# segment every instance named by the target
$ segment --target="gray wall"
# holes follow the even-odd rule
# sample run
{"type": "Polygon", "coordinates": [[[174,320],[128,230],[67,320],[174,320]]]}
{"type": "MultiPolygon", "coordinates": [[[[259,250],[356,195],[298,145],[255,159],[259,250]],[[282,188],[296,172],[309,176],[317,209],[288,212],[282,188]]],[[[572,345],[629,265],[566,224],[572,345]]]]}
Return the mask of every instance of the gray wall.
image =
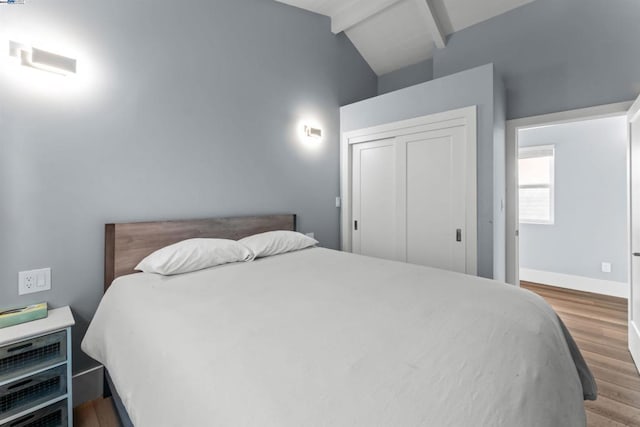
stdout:
{"type": "Polygon", "coordinates": [[[382,75],[378,77],[378,95],[386,93],[417,84],[432,80],[433,76],[433,59],[429,59],[393,72],[382,75]]]}
{"type": "Polygon", "coordinates": [[[329,19],[271,1],[257,0],[190,1],[144,0],[123,3],[93,0],[57,0],[0,8],[1,39],[15,38],[29,42],[30,37],[42,39],[42,47],[59,45],[60,52],[78,55],[78,78],[65,79],[10,65],[0,71],[0,307],[46,300],[53,306],[71,305],[79,325],[75,330],[75,372],[93,364],[79,350],[79,343],[101,297],[103,282],[103,224],[108,222],[188,218],[286,212],[298,213],[302,231],[313,231],[325,247],[338,248],[339,214],[334,201],[339,192],[339,106],[377,94],[377,78],[345,36],[332,36],[329,19]],[[53,291],[24,297],[17,296],[17,272],[39,267],[53,268],[53,291]],[[306,116],[321,121],[326,137],[320,149],[310,150],[297,141],[296,123],[306,116]]]}
{"type": "Polygon", "coordinates": [[[520,224],[520,266],[524,268],[622,282],[627,282],[627,193],[626,159],[627,151],[626,117],[618,117],[544,127],[523,131],[519,135],[520,146],[555,144],[555,224],[548,225],[520,224]],[[602,261],[612,263],[612,273],[601,273],[602,261]]]}
{"type": "Polygon", "coordinates": [[[493,203],[494,187],[493,183],[494,175],[493,168],[495,119],[494,112],[494,67],[491,64],[393,92],[343,107],[340,111],[342,132],[354,130],[474,105],[478,105],[478,150],[477,154],[478,180],[478,274],[484,277],[493,277],[493,254],[494,250],[493,233],[494,210],[493,203]]]}
{"type": "Polygon", "coordinates": [[[638,51],[637,42],[640,38],[640,3],[633,0],[537,0],[527,5],[458,32],[450,36],[446,48],[436,50],[433,60],[433,73],[419,73],[411,66],[380,78],[379,93],[387,92],[492,62],[503,78],[507,91],[507,118],[511,119],[635,99],[640,91],[640,56],[633,53],[638,51]]]}
{"type": "Polygon", "coordinates": [[[529,4],[449,36],[447,48],[436,51],[434,58],[434,74],[435,78],[487,63],[492,62],[503,77],[507,91],[507,118],[511,119],[635,99],[640,91],[640,57],[637,42],[640,38],[640,2],[632,0],[537,0],[529,4]]]}

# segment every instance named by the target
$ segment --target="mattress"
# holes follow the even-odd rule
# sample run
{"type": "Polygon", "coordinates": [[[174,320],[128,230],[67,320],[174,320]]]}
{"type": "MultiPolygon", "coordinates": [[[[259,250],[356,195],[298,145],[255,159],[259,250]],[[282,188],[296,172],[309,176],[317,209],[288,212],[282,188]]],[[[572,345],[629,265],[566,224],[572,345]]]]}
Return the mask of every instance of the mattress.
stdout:
{"type": "Polygon", "coordinates": [[[137,426],[555,426],[586,426],[583,397],[595,397],[595,384],[581,356],[552,309],[541,298],[530,292],[494,281],[451,272],[324,249],[314,248],[244,263],[229,264],[189,274],[167,277],[142,273],[119,277],[106,293],[82,343],[83,350],[106,367],[133,423],[137,426]]]}

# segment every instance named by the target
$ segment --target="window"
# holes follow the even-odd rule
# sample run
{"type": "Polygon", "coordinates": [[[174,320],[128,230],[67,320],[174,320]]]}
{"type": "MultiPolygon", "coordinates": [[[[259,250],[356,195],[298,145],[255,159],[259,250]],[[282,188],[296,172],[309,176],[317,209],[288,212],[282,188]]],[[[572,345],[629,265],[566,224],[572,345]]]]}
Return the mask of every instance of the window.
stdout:
{"type": "Polygon", "coordinates": [[[519,153],[519,223],[544,224],[554,224],[554,145],[536,146],[520,148],[519,153]]]}

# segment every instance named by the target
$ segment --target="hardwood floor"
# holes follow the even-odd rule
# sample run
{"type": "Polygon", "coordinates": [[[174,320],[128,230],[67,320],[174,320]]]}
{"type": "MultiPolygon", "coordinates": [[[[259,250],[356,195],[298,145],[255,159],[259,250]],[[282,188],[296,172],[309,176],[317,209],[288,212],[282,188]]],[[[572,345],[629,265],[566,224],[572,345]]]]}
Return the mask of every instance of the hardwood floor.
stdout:
{"type": "MultiPolygon", "coordinates": [[[[545,286],[522,281],[522,287],[541,295],[557,312],[571,332],[596,379],[599,391],[598,401],[586,403],[589,427],[601,427],[640,426],[640,377],[627,349],[627,301],[623,299],[545,286]]],[[[74,410],[75,427],[120,427],[111,398],[97,400],[83,404],[74,410]]]]}
{"type": "Polygon", "coordinates": [[[105,399],[101,398],[86,403],[79,406],[74,409],[74,427],[120,427],[120,424],[116,415],[114,406],[111,398],[105,399]]]}
{"type": "Polygon", "coordinates": [[[586,402],[589,427],[612,426],[640,426],[640,377],[634,365],[627,347],[627,300],[618,298],[552,287],[525,282],[521,282],[522,287],[541,295],[555,310],[569,329],[596,379],[599,395],[595,402],[586,402]]]}

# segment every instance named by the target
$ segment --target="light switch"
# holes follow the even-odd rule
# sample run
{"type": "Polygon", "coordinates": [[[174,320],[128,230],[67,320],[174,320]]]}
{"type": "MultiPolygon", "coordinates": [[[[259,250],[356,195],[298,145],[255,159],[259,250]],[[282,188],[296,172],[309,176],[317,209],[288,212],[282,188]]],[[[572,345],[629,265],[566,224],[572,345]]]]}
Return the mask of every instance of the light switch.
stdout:
{"type": "Polygon", "coordinates": [[[612,269],[611,268],[611,263],[607,262],[602,262],[602,264],[601,268],[602,272],[607,273],[611,273],[612,269]]]}

